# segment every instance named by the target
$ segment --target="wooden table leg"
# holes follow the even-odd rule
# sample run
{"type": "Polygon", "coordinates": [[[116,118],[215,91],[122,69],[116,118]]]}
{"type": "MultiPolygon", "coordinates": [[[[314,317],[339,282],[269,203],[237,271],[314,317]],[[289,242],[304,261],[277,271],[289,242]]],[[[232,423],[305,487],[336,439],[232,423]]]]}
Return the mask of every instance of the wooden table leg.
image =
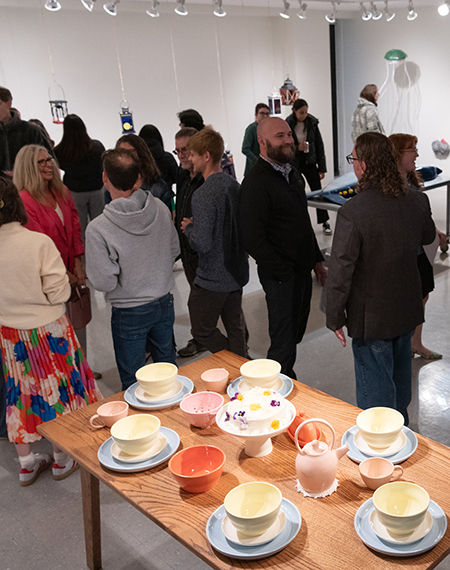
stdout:
{"type": "Polygon", "coordinates": [[[83,510],[85,537],[86,564],[90,570],[101,570],[101,540],[100,507],[99,480],[85,469],[80,468],[83,510]]]}

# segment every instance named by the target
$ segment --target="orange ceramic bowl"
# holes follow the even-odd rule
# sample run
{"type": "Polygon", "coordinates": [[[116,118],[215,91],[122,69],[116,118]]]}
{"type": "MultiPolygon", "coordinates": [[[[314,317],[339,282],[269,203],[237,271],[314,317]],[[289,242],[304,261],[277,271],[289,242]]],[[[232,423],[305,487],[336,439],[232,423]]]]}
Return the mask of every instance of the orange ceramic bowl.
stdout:
{"type": "Polygon", "coordinates": [[[195,493],[205,492],[211,489],[218,481],[222,473],[226,457],[224,452],[217,447],[209,445],[201,445],[187,448],[180,451],[171,458],[168,465],[169,469],[182,489],[188,492],[195,493]]]}

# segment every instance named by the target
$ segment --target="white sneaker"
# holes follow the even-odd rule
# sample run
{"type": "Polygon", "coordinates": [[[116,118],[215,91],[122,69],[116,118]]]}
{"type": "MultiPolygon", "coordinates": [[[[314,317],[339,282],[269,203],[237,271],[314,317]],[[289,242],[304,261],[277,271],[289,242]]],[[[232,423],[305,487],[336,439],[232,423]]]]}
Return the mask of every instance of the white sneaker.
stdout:
{"type": "Polygon", "coordinates": [[[43,453],[41,454],[35,454],[35,465],[31,470],[24,468],[21,469],[19,476],[20,486],[28,486],[34,483],[34,482],[42,471],[49,467],[52,461],[52,458],[49,454],[43,453]]]}
{"type": "Polygon", "coordinates": [[[75,471],[79,469],[79,465],[73,458],[69,458],[67,462],[63,465],[59,465],[58,463],[54,462],[52,467],[53,479],[59,481],[65,479],[75,471]]]}

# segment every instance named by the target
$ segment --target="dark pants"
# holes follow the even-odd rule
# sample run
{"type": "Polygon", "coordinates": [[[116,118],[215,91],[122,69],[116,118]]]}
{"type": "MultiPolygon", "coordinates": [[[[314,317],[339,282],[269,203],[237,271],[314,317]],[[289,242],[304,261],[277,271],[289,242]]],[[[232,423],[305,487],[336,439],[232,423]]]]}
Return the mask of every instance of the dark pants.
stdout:
{"type": "Polygon", "coordinates": [[[286,281],[281,282],[259,268],[258,273],[261,284],[265,292],[268,311],[269,325],[269,334],[271,342],[267,357],[281,363],[281,372],[296,380],[296,376],[293,369],[296,359],[297,344],[302,340],[305,332],[309,314],[312,291],[312,275],[297,272],[286,281]]]}
{"type": "Polygon", "coordinates": [[[0,350],[0,438],[7,438],[6,415],[6,388],[4,376],[3,371],[2,356],[0,350]]]}
{"type": "Polygon", "coordinates": [[[172,293],[168,293],[167,295],[150,303],[130,308],[122,308],[112,307],[111,326],[116,360],[122,384],[122,389],[125,390],[136,382],[135,374],[138,369],[145,365],[146,359],[146,344],[149,348],[154,362],[168,362],[176,365],[176,352],[173,337],[174,310],[172,293]]]}
{"type": "Polygon", "coordinates": [[[405,426],[409,423],[407,409],[411,399],[411,379],[412,375],[411,342],[411,332],[390,340],[365,341],[361,339],[353,339],[352,346],[354,357],[356,384],[357,406],[363,409],[380,406],[393,408],[402,413],[405,419],[405,426]]]}
{"type": "MultiPolygon", "coordinates": [[[[300,170],[306,179],[310,187],[311,191],[319,190],[322,188],[319,173],[317,167],[314,165],[308,165],[304,164],[300,166],[300,170]]],[[[329,215],[327,210],[320,209],[316,209],[317,215],[317,223],[322,224],[326,223],[329,219],[329,215]]]]}
{"type": "Polygon", "coordinates": [[[193,336],[195,340],[207,348],[210,352],[215,353],[225,349],[247,358],[246,335],[245,321],[242,310],[242,289],[229,293],[211,291],[195,285],[191,289],[188,304],[193,336]],[[228,336],[223,335],[217,327],[220,316],[228,336]]]}

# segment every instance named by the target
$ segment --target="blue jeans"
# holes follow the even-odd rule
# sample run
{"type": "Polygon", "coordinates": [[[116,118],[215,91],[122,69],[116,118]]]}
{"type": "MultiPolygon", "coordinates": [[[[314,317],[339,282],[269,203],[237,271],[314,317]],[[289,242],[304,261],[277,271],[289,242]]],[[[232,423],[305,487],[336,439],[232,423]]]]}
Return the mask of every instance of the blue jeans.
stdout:
{"type": "Polygon", "coordinates": [[[412,331],[390,340],[365,341],[361,339],[353,339],[352,344],[355,370],[357,403],[358,407],[365,409],[378,406],[394,408],[402,413],[405,419],[405,426],[409,421],[407,408],[411,400],[411,341],[412,331]]]}
{"type": "Polygon", "coordinates": [[[135,382],[135,372],[146,363],[146,345],[149,350],[154,362],[168,362],[176,365],[176,353],[173,333],[174,315],[173,295],[169,293],[167,295],[150,303],[131,308],[122,308],[112,307],[111,326],[116,360],[122,384],[122,389],[125,390],[135,382]]]}

